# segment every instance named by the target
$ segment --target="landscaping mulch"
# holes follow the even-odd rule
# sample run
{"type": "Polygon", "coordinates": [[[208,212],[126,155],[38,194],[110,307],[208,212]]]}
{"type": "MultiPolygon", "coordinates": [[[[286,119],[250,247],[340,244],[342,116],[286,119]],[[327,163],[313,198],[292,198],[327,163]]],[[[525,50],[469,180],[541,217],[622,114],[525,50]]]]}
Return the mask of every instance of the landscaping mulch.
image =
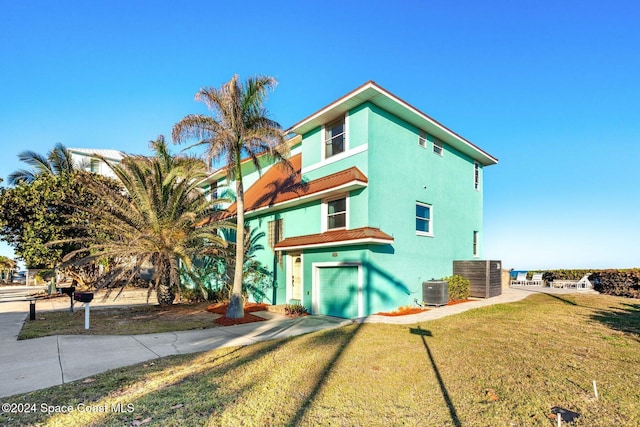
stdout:
{"type": "Polygon", "coordinates": [[[244,317],[239,319],[230,319],[225,316],[228,307],[228,303],[218,303],[216,304],[212,304],[207,307],[207,311],[212,313],[221,315],[221,317],[215,319],[214,323],[221,326],[229,326],[249,323],[261,321],[265,321],[266,319],[251,314],[251,312],[262,311],[266,310],[267,304],[261,303],[246,303],[244,306],[244,317]]]}
{"type": "MultiPolygon", "coordinates": [[[[409,315],[416,314],[428,311],[430,309],[419,307],[401,307],[391,312],[383,312],[375,313],[378,315],[391,317],[409,315]]],[[[448,302],[445,306],[449,306],[471,301],[472,300],[466,299],[464,300],[453,300],[448,302]]]]}

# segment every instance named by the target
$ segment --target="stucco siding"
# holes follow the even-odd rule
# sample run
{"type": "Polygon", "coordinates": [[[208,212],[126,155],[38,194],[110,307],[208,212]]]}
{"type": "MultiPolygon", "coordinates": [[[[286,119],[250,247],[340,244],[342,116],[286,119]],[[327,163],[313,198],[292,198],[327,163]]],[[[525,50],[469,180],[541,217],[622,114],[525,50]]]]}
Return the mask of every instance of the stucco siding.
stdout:
{"type": "Polygon", "coordinates": [[[421,281],[447,276],[452,273],[452,259],[471,259],[473,255],[473,231],[481,231],[482,219],[482,194],[473,185],[474,161],[445,144],[443,156],[436,155],[430,142],[425,149],[418,144],[418,129],[404,122],[371,104],[369,123],[369,211],[370,225],[381,229],[394,237],[394,255],[372,254],[372,261],[382,264],[395,273],[399,281],[408,287],[412,295],[408,298],[412,304],[414,298],[421,299],[421,281]],[[415,202],[431,205],[431,225],[433,236],[416,235],[415,202]]]}

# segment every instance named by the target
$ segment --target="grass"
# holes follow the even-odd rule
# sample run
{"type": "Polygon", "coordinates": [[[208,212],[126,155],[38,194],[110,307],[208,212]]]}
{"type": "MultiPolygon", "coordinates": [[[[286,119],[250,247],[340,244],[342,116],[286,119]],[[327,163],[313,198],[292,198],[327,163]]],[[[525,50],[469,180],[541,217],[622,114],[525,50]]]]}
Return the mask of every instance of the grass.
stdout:
{"type": "Polygon", "coordinates": [[[36,338],[57,334],[88,335],[124,335],[154,333],[208,328],[215,327],[214,320],[218,316],[206,311],[207,303],[193,305],[183,304],[178,304],[165,308],[155,305],[143,305],[126,307],[90,309],[90,330],[84,330],[84,308],[77,303],[74,312],[64,311],[40,312],[34,321],[26,321],[18,337],[18,340],[36,338]]]}
{"type": "Polygon", "coordinates": [[[106,407],[119,404],[132,412],[78,412],[67,414],[0,414],[0,425],[163,425],[267,426],[298,425],[370,426],[405,425],[436,426],[554,426],[548,418],[552,407],[559,406],[582,414],[574,426],[640,425],[640,320],[640,304],[633,300],[597,295],[556,296],[539,294],[517,303],[492,306],[416,325],[361,324],[238,348],[227,348],[193,355],[165,358],[142,365],[110,371],[87,380],[3,399],[7,402],[106,407]],[[598,383],[599,399],[594,398],[591,381],[598,383]]]}

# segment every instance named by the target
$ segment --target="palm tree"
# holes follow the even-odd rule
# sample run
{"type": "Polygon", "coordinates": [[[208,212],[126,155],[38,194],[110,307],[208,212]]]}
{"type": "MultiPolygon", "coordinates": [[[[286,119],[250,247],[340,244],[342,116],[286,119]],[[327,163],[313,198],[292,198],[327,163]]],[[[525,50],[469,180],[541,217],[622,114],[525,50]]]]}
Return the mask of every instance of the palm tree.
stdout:
{"type": "Polygon", "coordinates": [[[13,274],[17,266],[17,262],[14,260],[5,256],[0,256],[0,269],[5,275],[5,282],[10,284],[13,280],[13,274]]]}
{"type": "Polygon", "coordinates": [[[125,191],[109,186],[87,174],[82,176],[88,188],[104,202],[102,208],[76,206],[89,213],[96,219],[95,224],[88,224],[93,230],[91,241],[83,248],[70,253],[63,259],[63,266],[85,265],[106,259],[115,261],[117,266],[110,273],[101,287],[115,282],[125,285],[135,279],[143,266],[151,264],[155,273],[149,288],[157,290],[158,302],[162,305],[171,305],[179,286],[180,262],[189,272],[196,257],[209,254],[215,255],[226,243],[217,230],[231,225],[210,218],[211,208],[217,203],[208,199],[208,194],[200,189],[197,184],[206,176],[206,167],[201,160],[187,157],[174,157],[169,154],[163,136],[151,143],[155,153],[155,157],[129,156],[118,165],[111,164],[103,158],[121,182],[125,191]]]}
{"type": "Polygon", "coordinates": [[[48,152],[46,156],[40,154],[30,150],[24,151],[18,155],[19,160],[31,166],[32,170],[20,169],[7,176],[9,185],[16,185],[23,182],[27,183],[31,183],[41,175],[51,175],[60,176],[67,175],[76,170],[77,168],[73,161],[71,152],[62,143],[57,143],[53,149],[48,152]]]}
{"type": "Polygon", "coordinates": [[[189,139],[197,139],[196,143],[188,147],[206,146],[205,159],[209,166],[213,160],[225,160],[228,181],[235,181],[237,214],[236,223],[235,265],[232,292],[226,316],[230,318],[242,318],[244,314],[242,299],[242,282],[243,276],[245,228],[244,223],[244,194],[242,164],[243,157],[248,157],[260,171],[259,155],[267,154],[289,166],[287,159],[289,148],[285,141],[285,136],[279,124],[268,118],[268,114],[263,106],[267,93],[276,86],[275,78],[264,76],[249,77],[243,85],[237,74],[229,81],[218,88],[203,88],[195,95],[195,99],[205,103],[213,115],[192,114],[185,117],[173,127],[172,136],[174,143],[182,143],[189,139]]]}

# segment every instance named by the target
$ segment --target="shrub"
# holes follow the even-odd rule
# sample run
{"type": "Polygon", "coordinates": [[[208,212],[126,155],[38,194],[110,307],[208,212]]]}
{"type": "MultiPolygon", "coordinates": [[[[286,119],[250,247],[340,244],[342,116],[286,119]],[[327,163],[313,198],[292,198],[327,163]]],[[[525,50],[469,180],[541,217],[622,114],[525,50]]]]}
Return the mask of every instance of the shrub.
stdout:
{"type": "Polygon", "coordinates": [[[591,270],[579,269],[571,270],[567,269],[553,270],[548,270],[543,273],[543,279],[547,284],[555,280],[580,280],[585,274],[589,274],[588,279],[592,283],[595,290],[603,294],[633,298],[640,298],[640,269],[635,268],[633,269],[623,269],[591,270]]]}
{"type": "Polygon", "coordinates": [[[307,310],[306,309],[302,304],[296,303],[294,304],[286,304],[284,309],[287,316],[297,317],[302,316],[307,314],[307,310]]]}
{"type": "Polygon", "coordinates": [[[443,280],[447,281],[448,285],[449,301],[461,300],[465,300],[469,298],[470,294],[470,281],[467,279],[459,275],[453,275],[453,276],[444,278],[443,280]]]}
{"type": "Polygon", "coordinates": [[[629,270],[604,270],[598,271],[590,275],[589,279],[593,284],[596,291],[606,294],[631,298],[640,298],[640,269],[631,269],[629,270]]]}
{"type": "MultiPolygon", "coordinates": [[[[180,293],[180,301],[187,303],[197,303],[204,302],[210,299],[206,298],[202,291],[198,289],[193,289],[182,287],[180,293]]],[[[207,293],[206,291],[205,289],[205,293],[207,293]]]]}

